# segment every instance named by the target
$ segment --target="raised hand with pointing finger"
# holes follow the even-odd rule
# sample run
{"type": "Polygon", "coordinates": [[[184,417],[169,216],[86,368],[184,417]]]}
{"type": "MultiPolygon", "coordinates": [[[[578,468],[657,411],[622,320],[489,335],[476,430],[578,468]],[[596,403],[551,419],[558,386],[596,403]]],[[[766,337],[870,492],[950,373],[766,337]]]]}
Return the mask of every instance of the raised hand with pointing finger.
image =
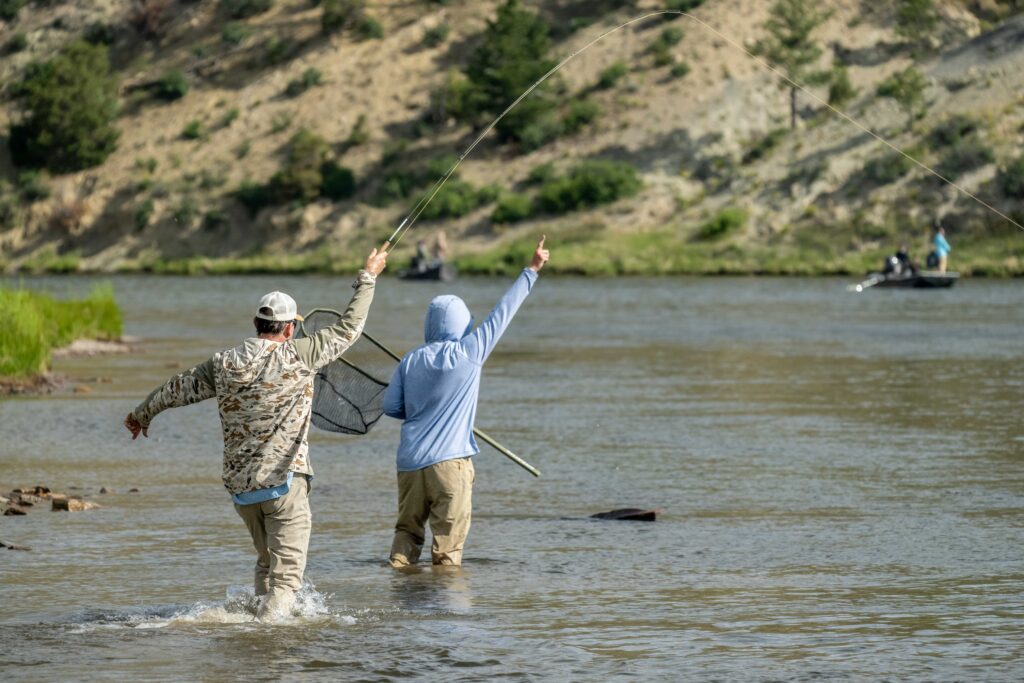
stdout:
{"type": "Polygon", "coordinates": [[[550,254],[548,249],[544,248],[546,237],[547,236],[543,234],[532,257],[532,261],[528,267],[536,273],[542,269],[549,259],[550,254]]]}

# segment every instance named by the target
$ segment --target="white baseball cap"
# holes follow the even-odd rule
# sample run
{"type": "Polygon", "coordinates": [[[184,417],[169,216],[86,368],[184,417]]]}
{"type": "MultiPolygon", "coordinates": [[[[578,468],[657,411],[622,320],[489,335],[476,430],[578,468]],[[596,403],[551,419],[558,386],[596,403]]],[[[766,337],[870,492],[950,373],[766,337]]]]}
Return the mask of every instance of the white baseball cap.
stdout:
{"type": "Polygon", "coordinates": [[[263,296],[260,301],[256,315],[257,318],[273,321],[282,322],[297,320],[302,321],[303,317],[297,313],[297,306],[295,300],[289,295],[279,291],[274,291],[263,296]]]}

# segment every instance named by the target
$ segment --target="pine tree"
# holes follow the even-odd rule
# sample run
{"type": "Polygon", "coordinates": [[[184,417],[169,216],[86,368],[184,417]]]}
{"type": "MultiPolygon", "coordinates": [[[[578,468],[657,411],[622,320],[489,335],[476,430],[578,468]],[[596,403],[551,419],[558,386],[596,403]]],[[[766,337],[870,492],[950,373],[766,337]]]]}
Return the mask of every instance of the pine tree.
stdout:
{"type": "MultiPolygon", "coordinates": [[[[770,17],[764,25],[769,35],[756,46],[756,52],[764,57],[783,72],[788,78],[798,83],[819,82],[827,78],[827,74],[809,69],[821,57],[822,49],[812,38],[812,34],[829,16],[831,12],[819,8],[815,0],[777,0],[770,11],[770,17]]],[[[795,129],[797,118],[797,89],[787,82],[782,80],[781,86],[790,88],[790,113],[791,127],[795,129]]]]}
{"type": "MultiPolygon", "coordinates": [[[[466,73],[471,86],[467,102],[463,102],[464,115],[479,119],[480,115],[497,116],[513,101],[553,67],[554,63],[545,57],[550,47],[549,27],[541,18],[523,8],[519,0],[508,0],[499,7],[495,20],[489,22],[481,43],[470,58],[466,73]]],[[[550,97],[548,87],[540,86],[501,121],[496,129],[504,140],[521,140],[553,115],[555,105],[550,97]]]]}

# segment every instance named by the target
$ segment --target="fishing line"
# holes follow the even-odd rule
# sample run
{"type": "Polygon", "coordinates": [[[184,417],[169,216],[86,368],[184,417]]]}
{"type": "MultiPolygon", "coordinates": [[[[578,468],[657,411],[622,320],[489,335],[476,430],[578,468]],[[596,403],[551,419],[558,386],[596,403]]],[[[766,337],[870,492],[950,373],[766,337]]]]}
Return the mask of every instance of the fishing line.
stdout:
{"type": "Polygon", "coordinates": [[[484,138],[506,115],[537,88],[573,59],[607,37],[627,27],[660,15],[677,15],[689,19],[738,50],[788,84],[838,116],[937,178],[1023,231],[1024,226],[983,200],[973,193],[907,153],[847,114],[816,95],[743,46],[692,14],[679,10],[659,10],[632,19],[601,34],[565,58],[545,74],[525,91],[482,131],[442,177],[437,180],[428,192],[424,194],[386,242],[385,251],[395,246],[414,225],[419,217],[462,163],[484,138]]]}

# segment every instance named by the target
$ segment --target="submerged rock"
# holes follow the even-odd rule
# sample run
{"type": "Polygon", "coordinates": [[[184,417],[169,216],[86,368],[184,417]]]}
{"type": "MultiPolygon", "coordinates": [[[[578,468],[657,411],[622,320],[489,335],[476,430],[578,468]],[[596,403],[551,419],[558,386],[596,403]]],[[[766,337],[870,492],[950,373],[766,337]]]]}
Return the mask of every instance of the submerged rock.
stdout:
{"type": "Polygon", "coordinates": [[[6,507],[3,513],[5,517],[6,516],[26,515],[27,511],[23,508],[17,505],[11,504],[6,507]]]}
{"type": "Polygon", "coordinates": [[[91,510],[101,508],[99,504],[90,501],[86,501],[79,498],[64,497],[56,497],[52,498],[52,511],[65,511],[74,512],[91,510]]]}
{"type": "Polygon", "coordinates": [[[5,548],[11,550],[30,551],[31,548],[24,546],[19,545],[0,539],[0,548],[5,548]]]}
{"type": "Polygon", "coordinates": [[[653,509],[623,508],[591,515],[591,518],[610,520],[641,521],[656,521],[657,514],[661,510],[653,509]]]}

